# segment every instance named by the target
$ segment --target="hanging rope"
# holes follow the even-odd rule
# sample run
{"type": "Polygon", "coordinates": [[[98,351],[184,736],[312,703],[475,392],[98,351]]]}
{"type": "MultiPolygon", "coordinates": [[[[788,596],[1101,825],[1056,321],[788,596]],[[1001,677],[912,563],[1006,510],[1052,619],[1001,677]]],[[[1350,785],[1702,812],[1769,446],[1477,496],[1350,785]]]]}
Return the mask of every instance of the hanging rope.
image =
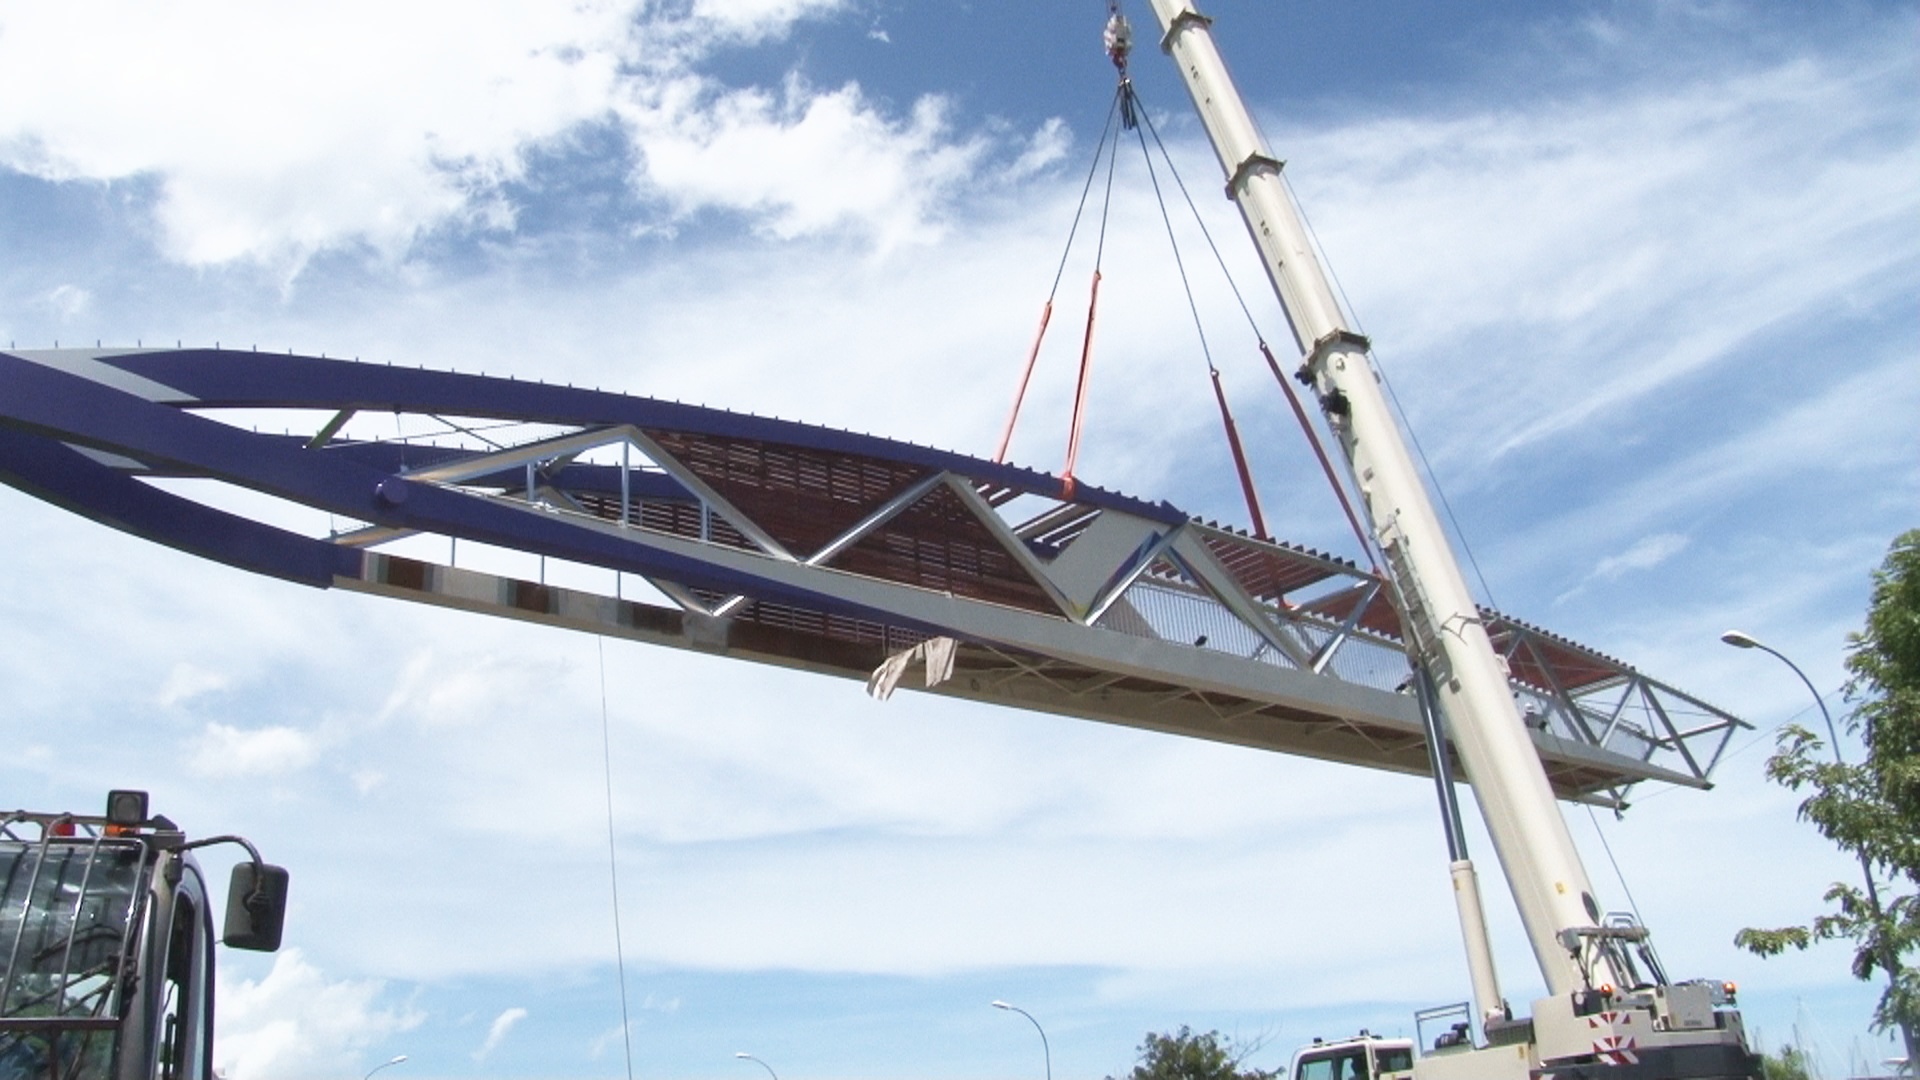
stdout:
{"type": "MultiPolygon", "coordinates": [[[[1369,534],[1361,525],[1346,486],[1333,466],[1317,428],[1313,425],[1292,383],[1282,372],[1221,252],[1200,214],[1189,190],[1180,176],[1149,114],[1144,113],[1145,125],[1213,255],[1256,339],[1258,348],[1293,411],[1300,428],[1315,456],[1359,544],[1375,571],[1379,572],[1379,561],[1369,534]]],[[[1229,428],[1229,441],[1236,446],[1236,465],[1241,469],[1243,489],[1247,491],[1251,511],[1258,529],[1259,517],[1251,491],[1252,485],[1246,469],[1244,457],[1237,448],[1238,440],[1222,396],[1223,421],[1229,428]]]]}
{"type": "MultiPolygon", "coordinates": [[[[1062,472],[1062,498],[1070,501],[1074,498],[1076,484],[1074,474],[1083,433],[1090,381],[1092,352],[1107,228],[1110,216],[1118,143],[1117,137],[1107,157],[1107,169],[1090,291],[1089,303],[1065,463],[1062,472]]],[[[1125,123],[1131,120],[1133,111],[1129,103],[1133,93],[1126,71],[1125,57],[1130,47],[1131,36],[1124,19],[1110,0],[1110,17],[1105,36],[1119,76],[1115,102],[1125,123]]]]}
{"type": "MultiPolygon", "coordinates": [[[[1136,129],[1136,135],[1166,233],[1221,417],[1223,426],[1255,535],[1261,539],[1269,539],[1250,469],[1217,367],[1212,358],[1203,323],[1154,165],[1143,134],[1136,129]]],[[[1173,164],[1169,158],[1167,163],[1171,173],[1173,164]]]]}
{"type": "Polygon", "coordinates": [[[616,949],[617,975],[619,980],[622,1023],[621,1027],[628,1080],[634,1076],[626,975],[624,965],[624,950],[620,919],[620,905],[617,872],[617,850],[614,813],[610,740],[610,722],[607,703],[603,638],[596,637],[601,701],[603,745],[603,761],[608,829],[610,882],[612,890],[614,934],[616,949]]]}
{"type": "Polygon", "coordinates": [[[1122,93],[1116,91],[1104,125],[1101,138],[1090,165],[1083,189],[1055,275],[1042,311],[1037,332],[1029,352],[1010,412],[994,458],[997,464],[1005,461],[1010,444],[1044,337],[1050,321],[1054,302],[1086,205],[1103,154],[1107,149],[1116,116],[1121,110],[1122,93]]]}
{"type": "MultiPolygon", "coordinates": [[[[1075,474],[1085,426],[1106,232],[1110,213],[1118,145],[1113,126],[1117,115],[1124,130],[1140,131],[1142,118],[1218,265],[1252,330],[1261,352],[1278,381],[1361,546],[1377,567],[1374,551],[1317,433],[1291,385],[1282,375],[1249,308],[1150,117],[1140,105],[1130,79],[1131,27],[1119,9],[1119,0],[1108,0],[1108,18],[1102,40],[1117,76],[1116,91],[1077,206],[1065,248],[1041,315],[994,459],[1004,463],[1052,315],[1054,303],[1103,153],[1107,155],[1107,175],[1065,460],[1062,472],[1062,498],[1073,499],[1076,485],[1075,474]]],[[[1257,538],[1269,539],[1249,461],[1211,351],[1144,133],[1138,139],[1187,300],[1243,497],[1257,538]]]]}

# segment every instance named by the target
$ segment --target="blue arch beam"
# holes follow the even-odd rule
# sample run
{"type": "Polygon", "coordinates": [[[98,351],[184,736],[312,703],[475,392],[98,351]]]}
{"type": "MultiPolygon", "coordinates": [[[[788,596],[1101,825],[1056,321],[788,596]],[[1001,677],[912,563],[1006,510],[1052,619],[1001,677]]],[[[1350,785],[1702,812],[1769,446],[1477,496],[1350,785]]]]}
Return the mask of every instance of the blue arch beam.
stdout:
{"type": "MultiPolygon", "coordinates": [[[[1397,625],[1380,580],[1343,560],[1201,522],[1173,507],[1023,468],[873,436],[603,391],[301,356],[198,349],[0,352],[0,480],[104,524],[251,572],[862,679],[897,651],[938,635],[958,641],[955,674],[933,692],[1417,774],[1428,768],[1397,625]],[[455,565],[460,541],[537,556],[604,573],[607,589],[564,588],[455,565]],[[211,482],[293,504],[330,526],[308,534],[195,500],[172,481],[211,482]],[[449,540],[444,565],[382,548],[422,534],[449,540]],[[239,425],[262,410],[294,415],[302,430],[266,436],[239,425]],[[626,575],[648,583],[664,602],[624,597],[626,575]],[[391,414],[396,435],[376,435],[355,417],[391,414]],[[396,433],[404,420],[437,432],[433,441],[396,433]]],[[[1601,654],[1492,611],[1486,614],[1536,726],[1535,745],[1561,796],[1616,806],[1643,779],[1701,786],[1741,721],[1601,654]]]]}

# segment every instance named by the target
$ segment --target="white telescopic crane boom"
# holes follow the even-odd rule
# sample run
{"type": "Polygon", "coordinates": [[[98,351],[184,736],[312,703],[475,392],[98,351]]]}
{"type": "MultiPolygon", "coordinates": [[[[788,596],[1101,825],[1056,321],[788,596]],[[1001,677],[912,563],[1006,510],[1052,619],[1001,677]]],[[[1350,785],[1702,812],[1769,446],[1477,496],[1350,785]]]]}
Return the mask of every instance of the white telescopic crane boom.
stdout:
{"type": "MultiPolygon", "coordinates": [[[[1187,85],[1227,176],[1228,195],[1237,203],[1293,330],[1330,426],[1339,439],[1388,570],[1407,640],[1432,677],[1451,735],[1513,894],[1550,994],[1565,995],[1614,974],[1601,966],[1585,974],[1560,937],[1562,931],[1596,926],[1600,916],[1591,885],[1510,691],[1505,665],[1497,655],[1379,385],[1366,340],[1348,326],[1280,175],[1281,163],[1271,155],[1235,89],[1213,42],[1209,22],[1186,0],[1151,0],[1166,36],[1163,43],[1187,85]]],[[[1481,998],[1483,1012],[1497,1004],[1481,998]]],[[[1484,994],[1476,971],[1476,997],[1484,994]]]]}

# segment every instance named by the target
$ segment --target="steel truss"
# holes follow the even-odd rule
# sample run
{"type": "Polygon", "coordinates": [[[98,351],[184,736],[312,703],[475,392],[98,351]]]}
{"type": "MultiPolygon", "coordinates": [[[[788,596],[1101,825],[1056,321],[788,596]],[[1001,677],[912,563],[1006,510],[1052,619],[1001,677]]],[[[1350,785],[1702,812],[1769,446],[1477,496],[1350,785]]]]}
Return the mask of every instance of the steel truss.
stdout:
{"type": "MultiPolygon", "coordinates": [[[[1429,771],[1398,620],[1380,578],[1340,558],[1248,536],[1143,500],[1034,471],[871,436],[595,390],[319,358],[213,349],[0,352],[0,480],[100,522],[225,564],[317,587],[337,587],[864,680],[888,656],[938,635],[958,641],[953,677],[929,689],[952,696],[1415,774],[1429,771]],[[531,573],[471,566],[479,552],[535,558],[531,573]],[[266,417],[286,425],[281,435],[240,426],[266,417]]],[[[1618,661],[1490,610],[1483,613],[1558,795],[1613,806],[1641,779],[1702,787],[1741,721],[1618,661]]]]}

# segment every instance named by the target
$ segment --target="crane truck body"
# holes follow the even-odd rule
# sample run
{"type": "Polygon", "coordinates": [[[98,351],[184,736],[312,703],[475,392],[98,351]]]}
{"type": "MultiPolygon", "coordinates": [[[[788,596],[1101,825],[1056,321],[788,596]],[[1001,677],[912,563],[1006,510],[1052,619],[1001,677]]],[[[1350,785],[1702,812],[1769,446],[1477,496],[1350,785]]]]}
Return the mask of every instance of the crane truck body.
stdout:
{"type": "Polygon", "coordinates": [[[0,1080],[212,1080],[215,960],[211,892],[192,851],[214,843],[240,843],[251,856],[233,867],[222,938],[228,947],[271,952],[280,947],[288,877],[284,869],[263,863],[252,844],[234,835],[191,840],[166,817],[149,814],[144,792],[113,791],[102,816],[16,811],[0,816],[0,1080]]]}

